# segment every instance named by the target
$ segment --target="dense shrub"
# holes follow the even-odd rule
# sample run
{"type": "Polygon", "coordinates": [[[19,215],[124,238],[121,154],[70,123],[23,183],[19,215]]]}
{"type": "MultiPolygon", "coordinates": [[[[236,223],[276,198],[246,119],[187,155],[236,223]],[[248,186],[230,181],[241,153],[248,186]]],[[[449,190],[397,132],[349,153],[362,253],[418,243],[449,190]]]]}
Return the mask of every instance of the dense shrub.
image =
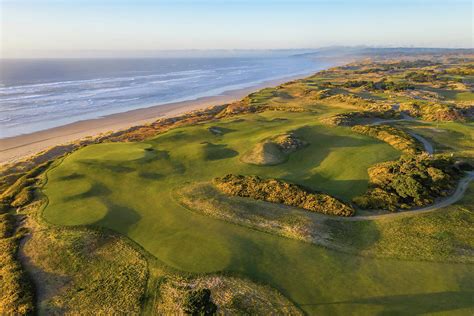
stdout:
{"type": "Polygon", "coordinates": [[[212,302],[211,297],[211,293],[209,289],[200,289],[196,290],[189,291],[185,296],[183,305],[184,313],[192,315],[215,315],[217,310],[217,306],[212,302]]]}
{"type": "Polygon", "coordinates": [[[440,65],[440,63],[435,62],[428,60],[418,59],[420,60],[412,60],[414,61],[407,60],[403,60],[398,62],[392,63],[384,63],[378,64],[381,66],[385,67],[386,70],[400,69],[415,68],[420,68],[434,66],[440,65]]]}
{"type": "Polygon", "coordinates": [[[446,69],[446,73],[453,75],[467,76],[471,76],[474,75],[474,68],[472,64],[470,65],[466,65],[463,67],[457,67],[446,69]]]}
{"type": "Polygon", "coordinates": [[[367,82],[364,86],[367,90],[374,90],[372,91],[380,90],[384,91],[386,90],[395,91],[412,90],[416,87],[406,82],[400,82],[388,81],[384,79],[380,80],[382,81],[375,82],[371,81],[367,82]]]}
{"type": "Polygon", "coordinates": [[[279,135],[273,138],[273,142],[285,153],[291,153],[296,151],[308,145],[309,144],[305,141],[297,137],[297,135],[291,132],[285,134],[279,135]]]}
{"type": "Polygon", "coordinates": [[[399,208],[406,208],[426,206],[434,202],[436,198],[446,196],[454,187],[458,178],[461,174],[459,170],[454,167],[450,158],[442,157],[431,157],[427,153],[414,156],[410,155],[402,156],[398,161],[391,161],[379,164],[369,169],[369,177],[370,185],[369,189],[363,196],[357,197],[353,200],[360,207],[366,209],[387,209],[393,211],[399,208]]]}
{"type": "MultiPolygon", "coordinates": [[[[182,315],[184,302],[189,300],[191,291],[195,292],[201,289],[201,293],[197,296],[208,296],[209,290],[212,294],[212,302],[206,299],[204,302],[209,302],[217,306],[217,315],[291,315],[296,316],[303,315],[300,310],[290,301],[275,289],[269,286],[255,283],[247,279],[214,274],[184,278],[177,275],[167,274],[166,278],[162,278],[159,284],[159,288],[151,293],[153,301],[153,310],[148,310],[141,313],[148,315],[182,315]]],[[[205,315],[204,311],[194,310],[194,315],[205,315]]],[[[211,307],[206,309],[210,314],[214,312],[211,304],[203,304],[211,307]]]]}
{"type": "Polygon", "coordinates": [[[229,195],[244,197],[250,197],[259,200],[293,206],[316,212],[332,215],[343,216],[352,216],[354,213],[354,209],[333,197],[326,194],[310,192],[303,188],[297,185],[288,183],[274,179],[262,179],[256,176],[251,176],[233,175],[231,174],[224,177],[214,179],[214,184],[223,192],[229,195]]]}
{"type": "Polygon", "coordinates": [[[0,200],[0,214],[2,214],[8,212],[10,208],[10,203],[0,200]]]}
{"type": "Polygon", "coordinates": [[[437,75],[431,72],[426,72],[414,71],[406,74],[405,77],[406,79],[417,82],[429,82],[436,81],[437,79],[437,75]]]}
{"type": "Polygon", "coordinates": [[[328,95],[327,99],[325,101],[333,103],[342,103],[355,106],[363,109],[377,112],[378,111],[386,111],[391,109],[391,106],[384,102],[380,102],[369,99],[366,99],[354,94],[342,94],[340,93],[336,94],[332,93],[332,95],[328,95]]]}
{"type": "Polygon", "coordinates": [[[367,82],[369,81],[361,80],[349,80],[342,84],[343,87],[350,88],[355,88],[363,86],[369,83],[367,82]]]}
{"type": "Polygon", "coordinates": [[[408,102],[400,105],[400,110],[407,112],[414,117],[418,117],[426,121],[464,121],[466,118],[464,112],[453,105],[447,104],[436,103],[428,102],[408,102]]]}
{"type": "Polygon", "coordinates": [[[359,111],[343,113],[337,114],[329,117],[323,120],[323,123],[334,126],[351,126],[356,125],[368,120],[379,119],[391,119],[398,118],[398,113],[392,110],[386,111],[359,111]]]}
{"type": "Polygon", "coordinates": [[[423,150],[421,144],[417,141],[411,136],[407,133],[401,130],[389,125],[370,125],[372,126],[364,125],[357,125],[352,127],[353,131],[379,139],[387,143],[393,147],[399,150],[409,154],[414,154],[423,150]]]}

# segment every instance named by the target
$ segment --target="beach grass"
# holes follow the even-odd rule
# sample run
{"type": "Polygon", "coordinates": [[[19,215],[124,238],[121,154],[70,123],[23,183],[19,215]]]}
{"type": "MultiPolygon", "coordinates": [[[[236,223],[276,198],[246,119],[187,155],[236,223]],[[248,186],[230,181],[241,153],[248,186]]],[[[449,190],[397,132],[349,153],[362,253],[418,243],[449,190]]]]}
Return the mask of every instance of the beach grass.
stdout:
{"type": "Polygon", "coordinates": [[[146,259],[128,240],[116,234],[111,234],[106,231],[94,230],[81,227],[75,228],[42,226],[41,229],[35,229],[35,233],[26,241],[24,250],[28,255],[28,265],[29,273],[35,278],[39,314],[52,315],[59,314],[66,310],[72,314],[116,314],[139,315],[141,311],[147,284],[148,268],[146,259]]]}
{"type": "Polygon", "coordinates": [[[329,220],[325,222],[332,237],[343,248],[367,255],[411,260],[415,258],[423,260],[468,262],[472,263],[472,250],[474,246],[474,242],[471,237],[474,220],[474,184],[471,184],[464,198],[455,204],[433,213],[420,214],[416,216],[402,216],[395,218],[388,218],[372,221],[345,222],[329,220]]]}

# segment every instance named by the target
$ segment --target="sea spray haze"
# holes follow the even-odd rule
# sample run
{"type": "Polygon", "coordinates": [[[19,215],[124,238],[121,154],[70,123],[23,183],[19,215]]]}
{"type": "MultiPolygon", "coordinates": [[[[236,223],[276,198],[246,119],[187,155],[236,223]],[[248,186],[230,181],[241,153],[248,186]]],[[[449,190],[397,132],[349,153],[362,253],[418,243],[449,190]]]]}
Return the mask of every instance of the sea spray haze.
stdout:
{"type": "Polygon", "coordinates": [[[38,59],[34,60],[20,59],[2,60],[0,84],[0,138],[15,136],[20,134],[29,133],[78,121],[150,106],[193,99],[206,96],[218,95],[226,91],[249,87],[267,80],[308,73],[327,67],[327,63],[304,57],[293,56],[285,57],[265,57],[188,58],[151,58],[129,59],[38,59]]]}

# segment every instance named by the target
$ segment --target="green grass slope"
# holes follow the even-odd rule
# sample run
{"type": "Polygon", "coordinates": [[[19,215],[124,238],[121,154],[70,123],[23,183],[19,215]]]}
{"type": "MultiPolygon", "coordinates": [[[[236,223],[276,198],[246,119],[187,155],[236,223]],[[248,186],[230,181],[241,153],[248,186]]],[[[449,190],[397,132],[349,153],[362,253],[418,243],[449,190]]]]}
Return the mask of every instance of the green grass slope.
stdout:
{"type": "Polygon", "coordinates": [[[393,218],[387,218],[375,221],[344,222],[331,220],[325,221],[329,228],[329,233],[341,246],[360,254],[382,257],[395,257],[409,260],[415,258],[427,260],[473,262],[474,241],[472,237],[472,228],[474,224],[474,184],[471,184],[464,198],[455,204],[436,212],[421,214],[414,216],[404,216],[393,218]]]}
{"type": "Polygon", "coordinates": [[[276,165],[281,163],[285,161],[287,157],[280,149],[277,144],[270,141],[265,141],[255,145],[254,147],[242,155],[241,161],[249,164],[260,165],[276,165]]]}
{"type": "Polygon", "coordinates": [[[355,307],[360,315],[382,312],[403,313],[427,313],[435,311],[464,312],[472,306],[472,265],[422,262],[406,262],[364,258],[331,251],[305,243],[268,234],[207,217],[187,210],[173,200],[173,191],[187,183],[205,181],[229,173],[253,175],[284,179],[330,194],[347,201],[367,190],[367,168],[375,163],[397,158],[399,153],[386,144],[362,135],[358,135],[343,127],[330,128],[319,124],[316,117],[307,113],[266,112],[213,122],[213,126],[227,130],[225,134],[217,135],[209,131],[209,123],[176,129],[141,143],[114,143],[89,146],[65,158],[62,163],[48,172],[48,182],[44,190],[50,202],[42,214],[51,223],[61,225],[91,225],[110,228],[131,238],[167,265],[183,271],[201,273],[220,271],[244,275],[256,281],[266,283],[276,288],[306,312],[312,314],[354,314],[355,307]],[[242,163],[238,157],[256,143],[289,130],[295,131],[311,144],[292,154],[285,163],[275,166],[255,166],[242,163]]]}

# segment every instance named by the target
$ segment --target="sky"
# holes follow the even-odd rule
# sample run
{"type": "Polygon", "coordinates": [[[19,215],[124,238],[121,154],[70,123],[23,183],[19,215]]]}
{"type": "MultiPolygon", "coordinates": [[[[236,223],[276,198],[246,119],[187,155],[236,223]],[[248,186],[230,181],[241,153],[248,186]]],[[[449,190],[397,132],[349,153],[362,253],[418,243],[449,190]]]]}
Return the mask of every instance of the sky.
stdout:
{"type": "Polygon", "coordinates": [[[26,57],[73,57],[89,54],[132,55],[140,51],[153,52],[159,50],[258,49],[314,48],[337,45],[351,46],[358,45],[398,47],[473,47],[473,0],[297,0],[78,0],[0,0],[1,20],[1,58],[26,57]]]}

